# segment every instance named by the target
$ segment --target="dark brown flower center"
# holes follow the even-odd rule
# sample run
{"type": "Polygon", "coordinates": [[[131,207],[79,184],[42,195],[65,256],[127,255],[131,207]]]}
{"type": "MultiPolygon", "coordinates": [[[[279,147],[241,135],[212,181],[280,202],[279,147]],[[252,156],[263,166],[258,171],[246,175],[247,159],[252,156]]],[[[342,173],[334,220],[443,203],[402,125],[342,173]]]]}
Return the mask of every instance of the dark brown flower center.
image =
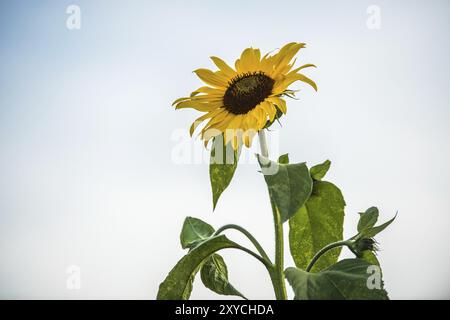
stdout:
{"type": "Polygon", "coordinates": [[[274,84],[275,81],[262,72],[253,72],[251,73],[246,73],[233,78],[230,82],[223,98],[223,101],[225,109],[234,114],[245,114],[254,108],[268,97],[271,95],[274,84]]]}

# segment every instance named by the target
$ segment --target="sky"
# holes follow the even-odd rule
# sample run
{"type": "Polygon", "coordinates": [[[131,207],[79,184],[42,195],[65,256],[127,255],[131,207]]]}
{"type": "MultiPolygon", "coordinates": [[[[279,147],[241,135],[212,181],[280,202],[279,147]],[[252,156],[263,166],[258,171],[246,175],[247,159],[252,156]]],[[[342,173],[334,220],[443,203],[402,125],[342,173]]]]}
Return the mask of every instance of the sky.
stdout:
{"type": "MultiPolygon", "coordinates": [[[[314,63],[318,67],[304,72],[318,83],[318,92],[298,82],[299,100],[288,101],[288,115],[267,135],[272,158],[289,151],[291,161],[314,165],[330,158],[332,165],[326,179],[340,187],[347,202],[344,235],[352,237],[360,212],[375,204],[380,210],[380,221],[386,221],[398,213],[396,221],[377,238],[382,250],[377,254],[382,265],[385,287],[392,299],[450,299],[449,169],[450,71],[450,3],[446,1],[253,1],[72,1],[3,1],[0,8],[0,298],[9,299],[155,299],[159,284],[183,254],[178,236],[185,216],[202,218],[217,228],[228,223],[240,224],[250,230],[269,252],[273,251],[273,224],[267,190],[253,157],[258,148],[246,151],[233,180],[213,213],[208,173],[208,154],[199,140],[187,139],[187,129],[199,113],[192,110],[173,110],[171,103],[202,85],[192,70],[214,67],[208,56],[217,55],[232,64],[243,49],[252,46],[268,53],[291,41],[305,42],[297,63],[314,63]],[[81,10],[79,28],[71,24],[72,6],[81,10]],[[79,272],[79,287],[68,286],[73,270],[79,272]],[[379,13],[374,25],[373,10],[379,13]]],[[[252,258],[235,251],[224,251],[232,284],[251,299],[273,299],[273,291],[264,267],[252,258]]],[[[196,280],[192,299],[220,299],[196,280]]],[[[230,238],[245,242],[238,234],[230,233],[230,238]]],[[[352,257],[345,250],[341,257],[352,257]]]]}

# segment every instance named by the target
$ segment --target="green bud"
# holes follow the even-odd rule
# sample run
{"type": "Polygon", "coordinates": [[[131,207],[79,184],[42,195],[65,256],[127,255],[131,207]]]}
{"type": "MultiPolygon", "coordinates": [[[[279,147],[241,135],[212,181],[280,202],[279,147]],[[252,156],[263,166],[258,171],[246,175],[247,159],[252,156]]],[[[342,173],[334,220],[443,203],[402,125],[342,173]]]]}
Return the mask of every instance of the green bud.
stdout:
{"type": "Polygon", "coordinates": [[[378,243],[372,238],[362,238],[355,240],[352,244],[350,248],[357,255],[355,256],[361,257],[362,253],[365,251],[373,251],[371,252],[379,251],[378,243]]]}

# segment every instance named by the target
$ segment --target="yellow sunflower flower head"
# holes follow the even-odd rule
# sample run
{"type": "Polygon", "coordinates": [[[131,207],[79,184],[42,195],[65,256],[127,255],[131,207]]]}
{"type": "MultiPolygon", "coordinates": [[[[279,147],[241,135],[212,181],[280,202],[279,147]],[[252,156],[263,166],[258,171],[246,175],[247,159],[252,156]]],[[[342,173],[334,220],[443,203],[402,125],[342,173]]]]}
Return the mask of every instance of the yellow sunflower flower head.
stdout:
{"type": "Polygon", "coordinates": [[[199,69],[194,71],[201,80],[207,84],[192,92],[190,96],[178,99],[173,104],[177,109],[190,108],[206,113],[195,120],[190,129],[191,136],[201,123],[208,120],[200,134],[206,146],[211,139],[223,133],[225,144],[230,142],[235,150],[242,142],[249,148],[255,134],[269,124],[273,123],[279,114],[286,114],[287,110],[284,96],[292,96],[295,92],[287,88],[296,81],[302,81],[310,85],[317,91],[315,82],[298,72],[303,69],[316,66],[309,64],[294,68],[295,61],[294,57],[300,49],[305,47],[305,43],[289,43],[273,55],[267,54],[262,57],[259,49],[248,48],[243,51],[240,58],[236,60],[234,69],[218,57],[210,57],[219,70],[215,72],[207,69],[199,69]]]}

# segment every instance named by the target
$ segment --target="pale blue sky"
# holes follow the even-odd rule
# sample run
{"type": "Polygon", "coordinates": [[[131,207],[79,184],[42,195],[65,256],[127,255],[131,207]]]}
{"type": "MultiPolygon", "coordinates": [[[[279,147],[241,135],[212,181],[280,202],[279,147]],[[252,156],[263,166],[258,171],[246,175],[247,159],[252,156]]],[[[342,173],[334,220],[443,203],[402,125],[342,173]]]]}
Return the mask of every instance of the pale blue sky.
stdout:
{"type": "MultiPolygon", "coordinates": [[[[242,164],[216,211],[212,213],[207,164],[178,165],[173,161],[174,133],[186,129],[199,113],[192,111],[174,111],[169,103],[201,85],[191,70],[213,66],[208,57],[214,54],[232,62],[245,47],[253,46],[269,52],[291,41],[307,42],[307,48],[300,54],[299,63],[314,63],[319,67],[306,73],[318,83],[318,93],[303,85],[299,101],[290,101],[282,129],[271,134],[279,152],[289,152],[292,160],[313,165],[328,158],[333,162],[328,179],[340,186],[347,201],[345,235],[352,235],[360,211],[377,204],[385,221],[399,211],[398,220],[378,238],[382,249],[379,254],[390,298],[450,298],[449,164],[450,39],[450,3],[446,1],[221,1],[90,1],[1,1],[0,10],[0,298],[154,298],[159,284],[182,253],[177,240],[184,216],[191,215],[207,220],[217,227],[233,221],[250,229],[270,251],[272,247],[272,221],[266,188],[255,164],[242,164]],[[81,290],[66,290],[67,266],[79,265],[83,274],[81,290]],[[81,7],[81,30],[66,29],[66,8],[73,3],[81,7]],[[366,25],[368,5],[376,4],[381,10],[381,30],[369,30],[366,25]]],[[[273,298],[264,268],[237,252],[225,252],[232,282],[249,298],[273,298]]],[[[218,298],[196,282],[193,298],[218,298]]],[[[202,151],[200,142],[192,148],[202,151]]]]}

